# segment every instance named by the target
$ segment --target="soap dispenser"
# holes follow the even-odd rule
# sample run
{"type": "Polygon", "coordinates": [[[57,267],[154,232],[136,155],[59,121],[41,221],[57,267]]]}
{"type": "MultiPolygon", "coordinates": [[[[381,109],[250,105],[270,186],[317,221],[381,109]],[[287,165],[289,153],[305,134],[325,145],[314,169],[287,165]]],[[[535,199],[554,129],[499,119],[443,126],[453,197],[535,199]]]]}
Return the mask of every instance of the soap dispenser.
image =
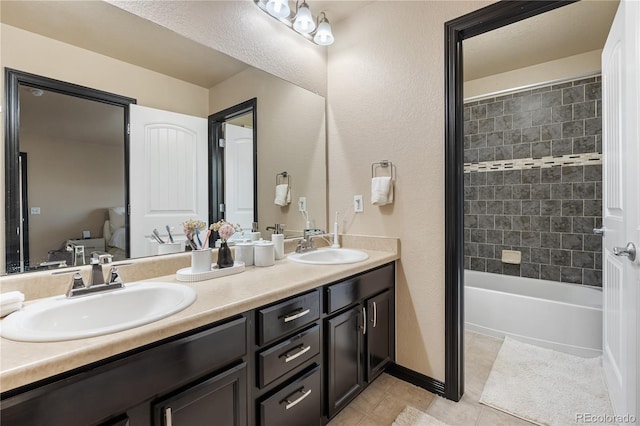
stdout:
{"type": "Polygon", "coordinates": [[[274,251],[275,259],[278,260],[284,258],[284,235],[283,233],[285,224],[275,224],[275,229],[272,235],[271,239],[274,244],[274,251]]]}
{"type": "Polygon", "coordinates": [[[251,241],[256,241],[260,240],[261,236],[261,234],[258,230],[258,223],[256,222],[252,222],[252,230],[250,234],[250,237],[251,241]]]}

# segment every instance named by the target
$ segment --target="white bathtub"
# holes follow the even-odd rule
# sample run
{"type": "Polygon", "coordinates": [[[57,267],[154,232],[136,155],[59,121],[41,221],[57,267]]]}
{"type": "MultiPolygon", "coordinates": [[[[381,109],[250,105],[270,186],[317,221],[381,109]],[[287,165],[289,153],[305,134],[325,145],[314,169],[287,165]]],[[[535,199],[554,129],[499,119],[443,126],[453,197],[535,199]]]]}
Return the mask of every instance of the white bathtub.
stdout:
{"type": "Polygon", "coordinates": [[[541,280],[465,270],[465,326],[470,330],[498,337],[511,336],[521,341],[579,356],[590,357],[601,355],[602,347],[602,291],[598,288],[541,280]]]}

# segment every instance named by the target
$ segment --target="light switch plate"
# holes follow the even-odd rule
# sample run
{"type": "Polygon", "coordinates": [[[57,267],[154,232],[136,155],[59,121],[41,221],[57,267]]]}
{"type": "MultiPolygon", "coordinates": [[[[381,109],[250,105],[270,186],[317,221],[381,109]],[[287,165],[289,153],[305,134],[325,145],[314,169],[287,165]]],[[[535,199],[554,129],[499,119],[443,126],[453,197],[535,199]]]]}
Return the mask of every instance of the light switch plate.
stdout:
{"type": "Polygon", "coordinates": [[[30,213],[33,215],[39,215],[41,214],[41,210],[40,207],[31,207],[30,209],[30,213]]]}
{"type": "Polygon", "coordinates": [[[357,213],[363,212],[363,196],[361,195],[355,195],[354,198],[354,211],[357,213]]]}

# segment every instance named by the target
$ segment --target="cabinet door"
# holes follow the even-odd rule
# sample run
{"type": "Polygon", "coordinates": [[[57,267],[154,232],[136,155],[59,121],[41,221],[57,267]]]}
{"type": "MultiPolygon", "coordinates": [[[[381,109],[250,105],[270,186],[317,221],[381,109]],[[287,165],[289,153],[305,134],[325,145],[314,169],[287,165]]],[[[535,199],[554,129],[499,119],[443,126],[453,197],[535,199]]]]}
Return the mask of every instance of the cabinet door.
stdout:
{"type": "Polygon", "coordinates": [[[393,325],[393,305],[392,292],[388,290],[368,300],[367,305],[368,322],[366,335],[367,345],[366,363],[367,381],[370,382],[378,376],[392,359],[393,353],[393,337],[391,332],[393,325]]]}
{"type": "Polygon", "coordinates": [[[243,363],[211,378],[188,388],[154,405],[154,425],[171,426],[214,426],[218,425],[237,426],[245,426],[247,422],[247,412],[246,363],[243,363]]]}
{"type": "Polygon", "coordinates": [[[362,333],[363,323],[362,306],[358,305],[353,308],[326,321],[327,351],[327,364],[328,378],[327,383],[328,415],[330,419],[345,406],[361,391],[363,384],[362,333]]]}

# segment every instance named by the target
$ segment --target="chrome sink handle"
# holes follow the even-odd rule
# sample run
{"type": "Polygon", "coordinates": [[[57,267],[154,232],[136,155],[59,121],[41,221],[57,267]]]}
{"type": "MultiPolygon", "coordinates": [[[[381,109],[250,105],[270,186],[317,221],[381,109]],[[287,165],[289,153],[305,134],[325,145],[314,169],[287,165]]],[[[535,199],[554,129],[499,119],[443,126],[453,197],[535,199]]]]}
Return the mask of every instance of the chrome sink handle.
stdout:
{"type": "Polygon", "coordinates": [[[72,276],[72,281],[66,293],[66,297],[68,298],[73,297],[78,290],[85,289],[85,284],[81,275],[78,271],[72,276]]]}
{"type": "Polygon", "coordinates": [[[635,261],[636,257],[636,248],[633,242],[629,242],[625,247],[614,247],[613,250],[614,255],[619,256],[626,256],[631,261],[635,261]]]}

